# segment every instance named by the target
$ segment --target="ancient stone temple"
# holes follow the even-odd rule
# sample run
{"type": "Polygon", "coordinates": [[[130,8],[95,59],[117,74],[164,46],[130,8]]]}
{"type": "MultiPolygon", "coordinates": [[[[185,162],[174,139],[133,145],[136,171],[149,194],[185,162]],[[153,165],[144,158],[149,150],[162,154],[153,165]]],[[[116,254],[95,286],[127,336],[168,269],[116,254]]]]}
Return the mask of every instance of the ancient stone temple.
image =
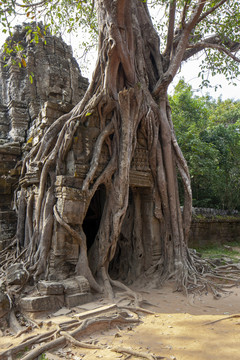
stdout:
{"type": "Polygon", "coordinates": [[[60,38],[47,34],[45,41],[40,40],[36,45],[32,40],[32,33],[28,34],[25,25],[15,27],[14,40],[20,42],[23,47],[27,67],[19,66],[18,58],[15,64],[9,59],[4,59],[5,55],[2,50],[0,57],[0,155],[0,249],[4,247],[9,239],[16,233],[16,209],[13,209],[13,196],[16,189],[21,168],[21,162],[24,154],[30,150],[39,140],[45,131],[56,118],[72,109],[82,98],[88,86],[88,80],[82,77],[80,69],[72,54],[72,49],[63,42],[60,38]]]}

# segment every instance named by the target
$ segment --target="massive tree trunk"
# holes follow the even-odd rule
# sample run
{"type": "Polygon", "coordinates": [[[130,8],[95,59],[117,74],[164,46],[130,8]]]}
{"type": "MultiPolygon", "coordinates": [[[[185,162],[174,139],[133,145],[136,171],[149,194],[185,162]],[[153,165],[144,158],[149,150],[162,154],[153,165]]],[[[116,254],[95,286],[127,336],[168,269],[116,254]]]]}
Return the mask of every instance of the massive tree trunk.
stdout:
{"type": "MultiPolygon", "coordinates": [[[[122,227],[129,204],[130,174],[131,164],[138,143],[147,149],[152,179],[151,195],[154,205],[150,214],[159,225],[159,233],[158,240],[161,253],[153,266],[161,282],[174,274],[178,287],[186,286],[189,282],[194,281],[192,275],[196,270],[187,249],[187,242],[191,218],[191,190],[188,169],[175,137],[167,95],[168,86],[180,65],[186,40],[191,29],[187,28],[182,42],[177,49],[178,58],[171,62],[169,55],[164,57],[160,53],[159,37],[153,27],[146,4],[138,0],[97,0],[97,7],[99,30],[99,53],[96,67],[90,86],[82,102],[73,109],[71,113],[60,118],[50,127],[41,141],[28,155],[25,159],[22,171],[22,187],[19,211],[18,234],[19,248],[27,247],[26,258],[30,269],[37,277],[47,272],[50,250],[52,243],[54,222],[58,224],[79,244],[80,252],[76,268],[77,273],[86,276],[93,288],[98,291],[104,290],[112,296],[112,285],[121,285],[109,277],[109,264],[114,258],[118,244],[122,227]],[[99,128],[94,146],[89,155],[90,159],[87,174],[79,189],[84,199],[81,204],[79,225],[74,228],[60,215],[56,200],[56,178],[67,173],[67,158],[75,136],[83,127],[87,127],[92,118],[97,122],[99,128]],[[105,201],[97,234],[89,252],[87,252],[87,241],[83,225],[89,206],[96,192],[101,186],[105,187],[105,201]],[[178,172],[182,179],[185,191],[185,202],[183,211],[180,210],[177,182],[178,172]],[[32,185],[26,180],[30,174],[37,171],[40,175],[39,182],[32,185]],[[104,147],[108,160],[99,172],[99,166],[104,147]],[[26,190],[29,198],[25,204],[26,190]],[[33,197],[38,199],[33,207],[33,197]]],[[[141,253],[144,246],[138,241],[145,226],[152,225],[143,221],[141,217],[139,193],[133,190],[133,231],[136,241],[134,251],[141,253]]]]}

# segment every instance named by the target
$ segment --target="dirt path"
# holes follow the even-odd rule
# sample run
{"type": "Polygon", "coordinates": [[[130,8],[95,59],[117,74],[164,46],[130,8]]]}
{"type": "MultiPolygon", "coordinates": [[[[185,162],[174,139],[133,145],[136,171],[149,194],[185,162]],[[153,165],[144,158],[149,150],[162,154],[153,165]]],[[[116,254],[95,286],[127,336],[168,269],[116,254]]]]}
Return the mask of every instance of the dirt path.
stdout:
{"type": "MultiPolygon", "coordinates": [[[[240,356],[239,327],[239,319],[231,319],[210,325],[203,325],[219,318],[219,316],[206,315],[174,314],[170,315],[166,314],[158,314],[156,315],[150,315],[144,318],[144,322],[134,329],[122,332],[122,337],[114,337],[114,334],[99,339],[101,343],[105,343],[117,346],[123,346],[137,350],[148,351],[155,355],[164,356],[171,359],[184,360],[211,360],[215,359],[234,360],[239,360],[240,356]]],[[[119,355],[113,353],[105,350],[97,351],[82,351],[81,354],[86,354],[83,359],[92,360],[101,358],[106,359],[120,359],[119,355]]]]}
{"type": "MultiPolygon", "coordinates": [[[[142,296],[144,300],[143,307],[156,313],[152,315],[141,314],[141,323],[137,326],[117,326],[110,328],[105,328],[100,331],[93,332],[80,340],[84,341],[91,340],[106,347],[104,350],[92,350],[68,346],[60,350],[46,354],[44,359],[55,360],[59,359],[84,360],[91,360],[140,359],[139,357],[133,356],[129,358],[125,355],[111,351],[108,347],[123,347],[141,352],[149,353],[169,359],[186,360],[211,360],[215,359],[240,360],[240,317],[231,318],[211,324],[207,324],[219,319],[224,319],[233,314],[240,314],[240,288],[234,288],[232,293],[224,296],[219,300],[214,300],[211,295],[185,297],[182,293],[172,292],[172,288],[169,284],[160,290],[155,289],[151,290],[135,288],[142,296]]],[[[71,318],[78,311],[82,311],[102,305],[105,301],[100,301],[75,309],[71,314],[42,319],[44,323],[44,329],[54,326],[61,321],[71,318]]],[[[5,349],[10,345],[23,339],[26,334],[14,340],[13,336],[0,337],[0,348],[5,349]]],[[[126,305],[129,300],[123,300],[126,305]]]]}
{"type": "MultiPolygon", "coordinates": [[[[159,307],[154,307],[146,304],[146,308],[157,311],[156,315],[147,315],[142,318],[143,323],[138,326],[123,331],[111,330],[107,336],[103,332],[98,340],[102,343],[111,344],[111,346],[123,346],[142,351],[149,351],[155,355],[164,356],[170,359],[185,360],[214,360],[212,359],[236,360],[240,360],[240,318],[232,318],[208,325],[204,325],[210,322],[228,317],[232,314],[240,314],[240,288],[234,288],[233,293],[224,296],[219,300],[213,299],[212,295],[198,296],[191,296],[187,299],[183,294],[172,292],[171,286],[163,287],[162,291],[154,290],[150,293],[142,293],[144,299],[159,307]]],[[[84,360],[111,359],[122,359],[119,355],[106,350],[102,351],[82,351],[84,360]]]]}

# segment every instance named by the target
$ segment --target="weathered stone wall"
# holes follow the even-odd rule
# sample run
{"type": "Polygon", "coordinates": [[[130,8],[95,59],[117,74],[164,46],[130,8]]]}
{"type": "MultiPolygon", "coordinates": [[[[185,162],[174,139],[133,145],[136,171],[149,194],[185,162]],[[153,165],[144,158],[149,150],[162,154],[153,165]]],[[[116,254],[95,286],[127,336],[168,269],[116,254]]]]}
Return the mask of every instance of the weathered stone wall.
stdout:
{"type": "Polygon", "coordinates": [[[228,216],[223,216],[220,218],[213,218],[211,219],[206,217],[198,218],[193,218],[190,234],[189,243],[189,247],[200,247],[205,246],[211,244],[227,244],[225,243],[236,241],[240,243],[240,217],[231,218],[228,216]]]}
{"type": "Polygon", "coordinates": [[[63,42],[60,38],[47,34],[45,43],[40,37],[38,44],[31,42],[33,36],[27,33],[24,23],[23,26],[16,26],[13,38],[23,46],[27,67],[19,67],[18,62],[14,65],[10,59],[4,60],[3,50],[0,54],[0,249],[6,245],[7,240],[13,236],[16,230],[16,214],[13,208],[13,195],[16,188],[20,172],[22,155],[38,142],[47,128],[51,125],[54,120],[63,114],[68,112],[81,100],[88,86],[88,79],[81,77],[81,72],[76,61],[73,57],[71,48],[63,42]],[[32,83],[30,79],[31,73],[33,77],[32,83]]]}

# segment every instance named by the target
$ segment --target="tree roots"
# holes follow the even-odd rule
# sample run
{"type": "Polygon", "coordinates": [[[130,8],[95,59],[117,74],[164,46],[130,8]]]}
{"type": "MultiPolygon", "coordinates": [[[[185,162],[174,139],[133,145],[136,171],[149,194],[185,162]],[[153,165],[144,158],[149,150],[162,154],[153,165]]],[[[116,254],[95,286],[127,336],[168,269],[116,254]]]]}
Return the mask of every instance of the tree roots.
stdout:
{"type": "MultiPolygon", "coordinates": [[[[149,359],[158,359],[152,355],[153,354],[136,351],[130,348],[114,347],[98,344],[96,345],[85,341],[83,342],[76,339],[77,338],[85,336],[90,332],[117,325],[138,324],[140,321],[139,317],[130,311],[123,308],[117,308],[116,313],[109,313],[104,316],[102,315],[95,317],[88,318],[82,321],[75,320],[70,323],[72,331],[65,331],[67,323],[58,324],[58,329],[50,330],[34,336],[29,336],[23,340],[20,344],[0,353],[0,358],[3,360],[11,358],[16,358],[19,354],[25,352],[27,348],[29,350],[22,359],[25,360],[31,360],[35,359],[42,354],[47,351],[60,348],[69,343],[75,346],[90,349],[102,349],[106,348],[113,351],[125,354],[129,354],[137,357],[149,359]],[[36,347],[34,347],[40,343],[42,344],[36,347]]],[[[134,312],[142,312],[142,309],[133,308],[134,312]]]]}
{"type": "Polygon", "coordinates": [[[209,292],[213,294],[214,298],[218,299],[221,295],[221,293],[228,291],[231,287],[239,285],[240,279],[240,263],[236,264],[229,264],[220,266],[215,264],[213,260],[207,259],[202,258],[197,255],[195,250],[191,249],[188,249],[188,253],[187,260],[185,264],[179,264],[178,269],[172,276],[174,276],[176,280],[176,290],[183,290],[187,294],[193,292],[199,292],[200,294],[204,292],[209,292]]]}

